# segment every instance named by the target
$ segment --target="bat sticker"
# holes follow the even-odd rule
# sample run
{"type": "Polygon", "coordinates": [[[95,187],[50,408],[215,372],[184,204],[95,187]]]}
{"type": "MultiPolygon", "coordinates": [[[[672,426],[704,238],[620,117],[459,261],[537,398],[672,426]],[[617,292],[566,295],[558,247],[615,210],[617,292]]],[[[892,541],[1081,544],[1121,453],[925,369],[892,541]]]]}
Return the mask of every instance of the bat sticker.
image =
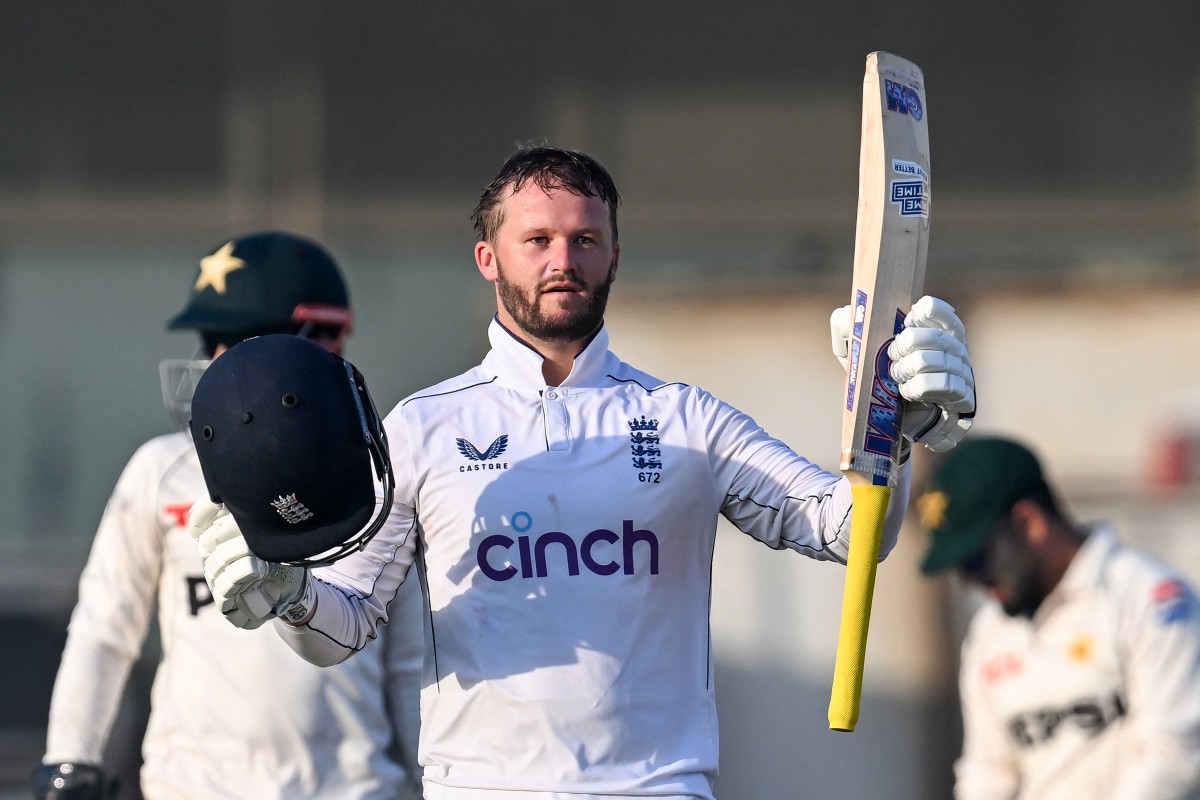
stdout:
{"type": "Polygon", "coordinates": [[[861,342],[856,339],[850,341],[850,351],[849,374],[847,390],[847,396],[846,409],[851,412],[854,407],[861,354],[861,342]]]}
{"type": "Polygon", "coordinates": [[[899,214],[903,217],[928,217],[928,205],[925,193],[925,180],[895,180],[891,182],[890,200],[892,204],[899,206],[899,214]]]}
{"type": "Polygon", "coordinates": [[[920,121],[923,115],[923,109],[918,92],[909,86],[889,79],[885,79],[887,100],[887,109],[909,115],[915,120],[920,121]]]}
{"type": "Polygon", "coordinates": [[[863,335],[863,329],[866,317],[867,295],[863,290],[857,290],[853,312],[853,338],[861,340],[863,335]]]}
{"type": "MultiPolygon", "coordinates": [[[[887,352],[894,336],[881,345],[876,356],[876,374],[871,393],[871,402],[868,414],[867,433],[864,444],[864,450],[890,457],[894,454],[894,445],[900,436],[901,402],[898,387],[890,372],[891,363],[887,352]]],[[[903,329],[904,315],[898,308],[893,333],[897,334],[903,329]]]]}
{"type": "Polygon", "coordinates": [[[921,165],[914,162],[898,159],[893,159],[892,164],[892,169],[895,173],[926,178],[926,171],[921,165]]]}
{"type": "Polygon", "coordinates": [[[860,289],[855,291],[855,300],[853,308],[853,324],[850,345],[849,371],[847,387],[846,409],[852,411],[854,406],[861,353],[861,341],[863,336],[866,317],[868,298],[867,293],[860,289]]]}

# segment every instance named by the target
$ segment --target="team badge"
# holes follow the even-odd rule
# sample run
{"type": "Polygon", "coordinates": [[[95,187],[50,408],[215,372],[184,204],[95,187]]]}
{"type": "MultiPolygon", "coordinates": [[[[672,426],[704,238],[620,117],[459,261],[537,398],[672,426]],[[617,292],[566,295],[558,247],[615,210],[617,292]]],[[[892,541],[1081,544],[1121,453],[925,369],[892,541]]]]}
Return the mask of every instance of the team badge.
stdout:
{"type": "Polygon", "coordinates": [[[297,524],[313,517],[313,513],[292,493],[286,496],[280,495],[271,504],[285,521],[290,524],[297,524]]]}
{"type": "Polygon", "coordinates": [[[934,530],[938,528],[944,523],[949,500],[946,494],[940,491],[929,491],[917,499],[917,508],[922,526],[930,530],[934,530]]]}
{"type": "Polygon", "coordinates": [[[1077,636],[1068,646],[1067,650],[1068,660],[1082,664],[1090,663],[1094,659],[1095,643],[1093,637],[1089,634],[1084,633],[1077,636]]]}
{"type": "Polygon", "coordinates": [[[639,471],[639,479],[643,482],[660,483],[663,465],[659,434],[659,419],[648,419],[643,415],[640,419],[634,418],[628,422],[631,444],[632,466],[639,471]]]}
{"type": "Polygon", "coordinates": [[[236,242],[230,241],[215,252],[201,259],[200,264],[201,272],[193,288],[193,292],[198,292],[207,287],[211,287],[219,296],[226,293],[226,279],[230,272],[243,268],[247,265],[244,260],[233,256],[236,242]]]}

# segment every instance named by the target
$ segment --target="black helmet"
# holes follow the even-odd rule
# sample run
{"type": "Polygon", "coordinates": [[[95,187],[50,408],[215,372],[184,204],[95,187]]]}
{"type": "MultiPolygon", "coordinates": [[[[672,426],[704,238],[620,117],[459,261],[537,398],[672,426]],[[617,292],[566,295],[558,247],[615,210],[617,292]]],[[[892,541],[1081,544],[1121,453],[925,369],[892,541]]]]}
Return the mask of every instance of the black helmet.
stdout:
{"type": "Polygon", "coordinates": [[[215,248],[200,260],[199,270],[186,307],[168,322],[168,330],[191,329],[201,333],[210,351],[217,344],[232,345],[249,336],[266,333],[305,333],[305,327],[327,329],[338,342],[349,332],[352,322],[347,289],[336,263],[327,251],[313,241],[285,232],[262,232],[234,239],[215,248]]]}
{"type": "Polygon", "coordinates": [[[364,547],[384,523],[391,506],[394,486],[386,435],[361,373],[349,362],[311,342],[293,335],[265,335],[244,340],[213,361],[196,386],[190,426],[208,492],[213,502],[224,504],[236,521],[252,552],[264,560],[301,566],[325,565],[364,547]],[[376,479],[382,487],[382,504],[376,504],[376,479]]]}

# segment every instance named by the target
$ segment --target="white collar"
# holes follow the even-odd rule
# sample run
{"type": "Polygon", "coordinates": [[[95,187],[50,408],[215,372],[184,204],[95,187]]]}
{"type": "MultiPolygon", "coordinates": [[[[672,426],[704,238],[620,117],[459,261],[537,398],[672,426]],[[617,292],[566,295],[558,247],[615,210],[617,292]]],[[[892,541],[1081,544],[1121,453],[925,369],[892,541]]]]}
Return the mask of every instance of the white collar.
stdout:
{"type": "Polygon", "coordinates": [[[1117,538],[1114,530],[1108,524],[1095,524],[1088,527],[1088,533],[1081,546],[1062,577],[1056,590],[1060,588],[1065,592],[1070,592],[1076,589],[1090,587],[1099,582],[1106,564],[1111,554],[1118,546],[1117,538]]]}
{"type": "Polygon", "coordinates": [[[1088,590],[1100,582],[1105,567],[1112,554],[1119,546],[1115,531],[1106,523],[1097,523],[1087,527],[1088,534],[1058,583],[1043,601],[1033,618],[1032,622],[1036,626],[1057,608],[1068,601],[1075,592],[1088,590]]]}
{"type": "MultiPolygon", "coordinates": [[[[538,351],[519,339],[501,323],[498,317],[494,317],[487,332],[492,347],[481,365],[488,371],[496,375],[499,383],[517,389],[540,391],[548,387],[542,372],[544,358],[538,351]]],[[[575,358],[571,372],[561,384],[563,388],[601,386],[604,378],[615,370],[619,359],[608,350],[609,336],[603,325],[575,358]]]]}

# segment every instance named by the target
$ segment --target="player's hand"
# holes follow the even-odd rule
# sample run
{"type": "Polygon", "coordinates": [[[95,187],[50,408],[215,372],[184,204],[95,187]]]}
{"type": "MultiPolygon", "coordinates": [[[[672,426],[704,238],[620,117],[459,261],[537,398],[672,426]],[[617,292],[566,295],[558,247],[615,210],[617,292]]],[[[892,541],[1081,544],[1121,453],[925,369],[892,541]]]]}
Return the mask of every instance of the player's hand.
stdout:
{"type": "Polygon", "coordinates": [[[967,348],[965,329],[953,307],[938,298],[924,296],[914,304],[905,319],[904,328],[888,347],[888,355],[892,362],[890,372],[901,394],[908,402],[904,420],[904,436],[913,442],[919,442],[936,453],[951,450],[966,434],[971,426],[976,407],[976,394],[973,369],[967,348]]]}
{"type": "MultiPolygon", "coordinates": [[[[907,444],[918,441],[936,453],[952,449],[971,427],[975,408],[975,391],[973,371],[967,350],[964,327],[951,305],[926,295],[916,302],[905,319],[905,328],[890,345],[888,354],[893,363],[890,371],[902,396],[908,401],[902,432],[907,444]]],[[[848,369],[848,346],[852,323],[852,307],[847,305],[834,310],[830,318],[831,345],[833,353],[844,369],[848,369]]]]}
{"type": "Polygon", "coordinates": [[[830,319],[831,345],[833,353],[845,371],[849,370],[848,353],[852,322],[852,309],[849,304],[833,310],[830,319]]]}
{"type": "Polygon", "coordinates": [[[118,780],[107,776],[97,765],[79,763],[42,764],[33,774],[34,792],[34,800],[110,800],[117,796],[118,780]]]}
{"type": "Polygon", "coordinates": [[[279,615],[294,624],[300,624],[311,616],[312,601],[305,602],[308,579],[308,570],[264,561],[252,554],[235,520],[222,505],[213,504],[206,495],[194,503],[190,515],[190,529],[203,562],[205,578],[221,613],[238,628],[252,629],[279,615]]]}

